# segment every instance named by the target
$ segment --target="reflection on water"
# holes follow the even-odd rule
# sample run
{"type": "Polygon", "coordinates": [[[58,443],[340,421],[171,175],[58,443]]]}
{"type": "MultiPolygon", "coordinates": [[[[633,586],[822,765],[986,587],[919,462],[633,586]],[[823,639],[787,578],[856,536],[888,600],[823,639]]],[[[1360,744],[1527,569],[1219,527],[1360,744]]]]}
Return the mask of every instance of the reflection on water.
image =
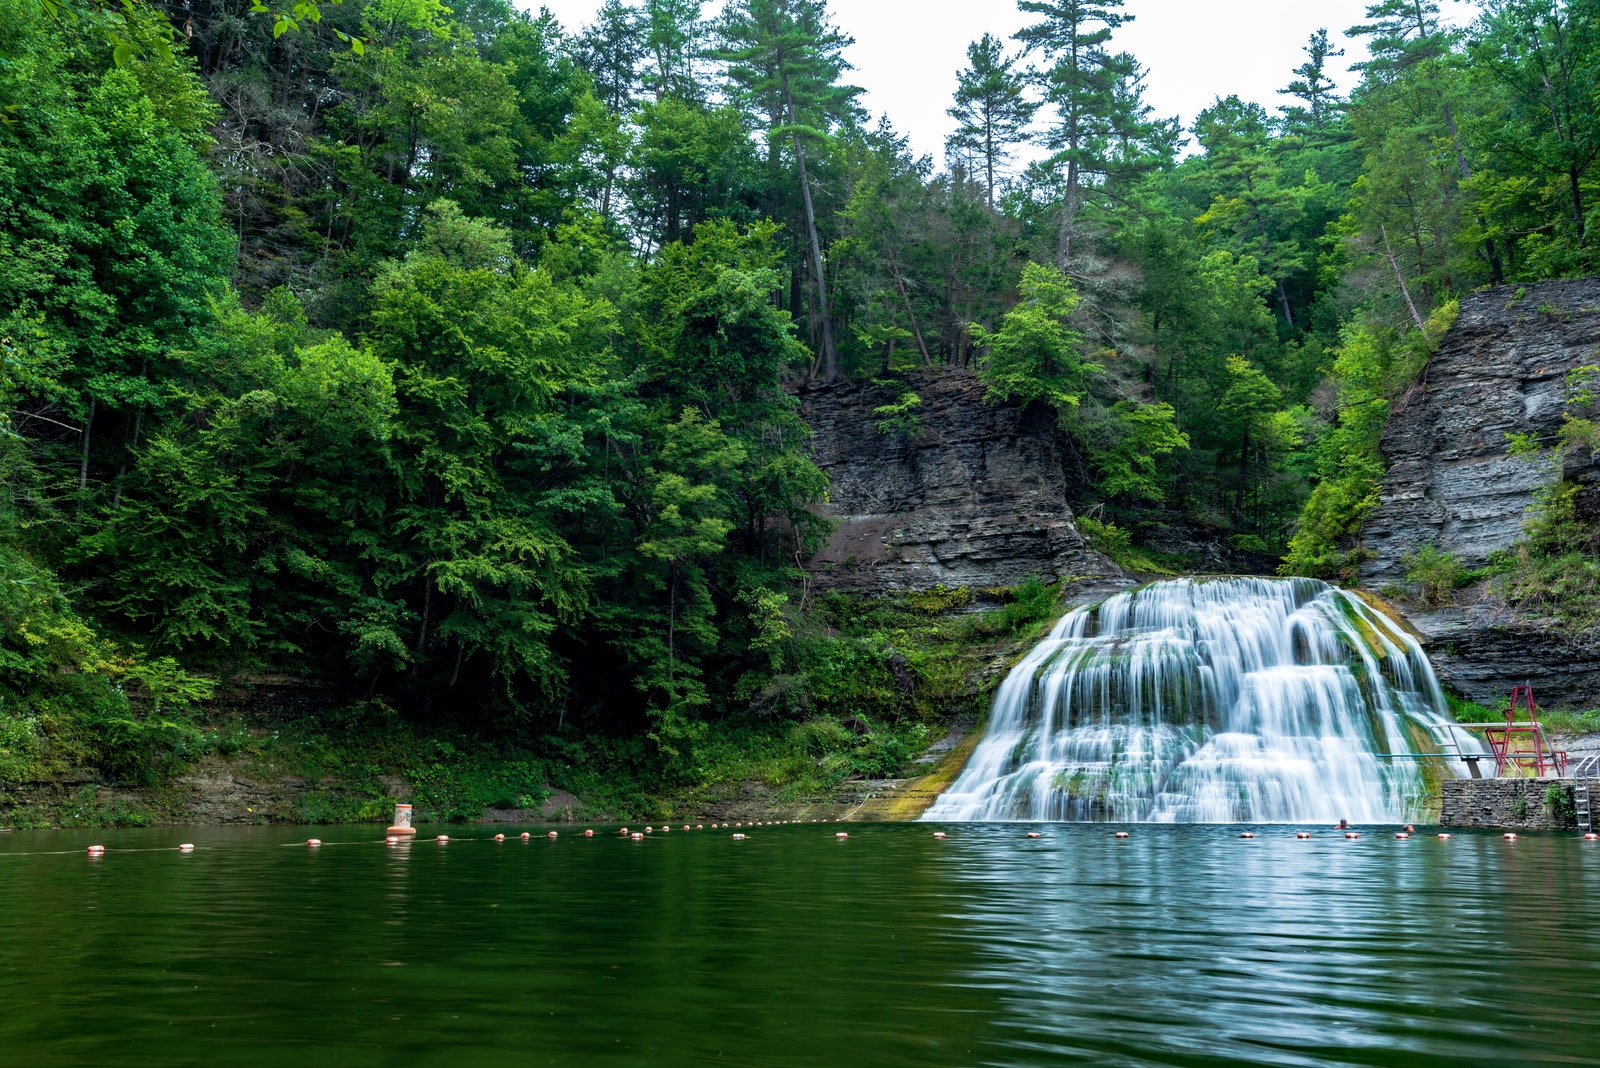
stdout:
{"type": "Polygon", "coordinates": [[[1396,839],[1375,831],[1352,843],[1321,828],[1309,843],[1278,827],[1246,842],[1224,827],[1139,827],[1120,842],[1103,826],[1042,826],[1036,841],[1015,825],[950,825],[941,843],[926,826],[853,826],[846,842],[821,825],[755,829],[744,843],[707,831],[632,843],[609,838],[491,842],[481,829],[460,829],[443,848],[428,840],[388,849],[362,829],[0,834],[0,1063],[24,1065],[699,1065],[718,1060],[735,1065],[1419,1065],[1592,1063],[1600,952],[1600,846],[1565,837],[1396,839]],[[111,848],[98,863],[80,852],[93,839],[111,848]],[[329,843],[314,853],[299,844],[310,832],[329,843]],[[183,839],[202,846],[189,856],[167,849],[183,839]]]}

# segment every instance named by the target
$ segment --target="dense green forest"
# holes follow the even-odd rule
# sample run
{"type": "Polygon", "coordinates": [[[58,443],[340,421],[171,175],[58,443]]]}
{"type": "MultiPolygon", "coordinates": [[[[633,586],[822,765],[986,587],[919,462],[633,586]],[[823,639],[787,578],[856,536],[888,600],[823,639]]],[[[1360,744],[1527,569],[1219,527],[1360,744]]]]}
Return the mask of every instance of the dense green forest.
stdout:
{"type": "MultiPolygon", "coordinates": [[[[670,779],[701,776],[713,738],[731,724],[861,716],[883,724],[876,770],[892,769],[902,732],[927,712],[896,685],[894,627],[800,588],[801,565],[825,536],[826,479],[812,462],[796,395],[833,383],[940,365],[981,378],[991,401],[1048,405],[1085,458],[1096,537],[1115,551],[1153,510],[1219,533],[1241,549],[1284,558],[1285,572],[1348,578],[1352,535],[1377,498],[1383,420],[1454,316],[1455,298],[1479,287],[1595,273],[1586,227],[1600,200],[1600,5],[1591,0],[1484,0],[1471,26],[1443,25],[1434,0],[1380,0],[1350,33],[1371,50],[1352,86],[1332,81],[1327,30],[1287,57],[1279,100],[1217,99],[1190,129],[1150,109],[1139,59],[1117,50],[1122,0],[1021,0],[1031,24],[1013,41],[984,36],[952,79],[955,133],[943,161],[915,157],[893,126],[864,112],[826,0],[608,0],[593,25],[571,30],[500,0],[352,0],[271,10],[249,0],[0,0],[0,782],[87,762],[119,775],[150,771],[193,747],[192,709],[220,680],[265,671],[336,680],[351,701],[573,755],[598,745],[670,779]]],[[[1030,589],[1007,627],[1049,614],[1030,589]]]]}

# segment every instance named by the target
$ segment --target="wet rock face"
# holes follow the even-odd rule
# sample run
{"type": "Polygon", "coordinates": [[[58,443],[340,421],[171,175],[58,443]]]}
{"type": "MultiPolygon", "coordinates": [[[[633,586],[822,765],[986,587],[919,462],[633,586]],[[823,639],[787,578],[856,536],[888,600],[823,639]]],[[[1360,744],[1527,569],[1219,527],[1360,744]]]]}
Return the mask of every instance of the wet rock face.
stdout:
{"type": "Polygon", "coordinates": [[[814,458],[832,482],[827,512],[839,524],[829,543],[807,564],[818,586],[870,592],[921,590],[936,586],[985,588],[1016,585],[1034,574],[1049,582],[1068,575],[1122,577],[1113,563],[1088,548],[1074,525],[1068,494],[1080,467],[1059,436],[1050,412],[984,404],[982,386],[969,374],[941,369],[902,374],[893,386],[854,383],[814,390],[802,396],[802,414],[814,432],[814,458]],[[919,428],[911,437],[879,431],[873,408],[895,403],[908,390],[920,395],[919,428]]]}
{"type": "MultiPolygon", "coordinates": [[[[1534,462],[1509,456],[1507,432],[1533,432],[1548,442],[1562,425],[1567,373],[1577,366],[1600,361],[1600,278],[1494,290],[1462,299],[1460,318],[1427,369],[1422,382],[1395,406],[1380,445],[1390,464],[1380,507],[1362,532],[1362,544],[1370,555],[1361,570],[1362,584],[1372,589],[1404,581],[1404,556],[1429,543],[1456,555],[1469,567],[1481,566],[1492,552],[1509,547],[1519,538],[1529,506],[1551,472],[1534,462]]],[[[1565,475],[1583,482],[1600,485],[1600,464],[1585,455],[1565,475]]]]}

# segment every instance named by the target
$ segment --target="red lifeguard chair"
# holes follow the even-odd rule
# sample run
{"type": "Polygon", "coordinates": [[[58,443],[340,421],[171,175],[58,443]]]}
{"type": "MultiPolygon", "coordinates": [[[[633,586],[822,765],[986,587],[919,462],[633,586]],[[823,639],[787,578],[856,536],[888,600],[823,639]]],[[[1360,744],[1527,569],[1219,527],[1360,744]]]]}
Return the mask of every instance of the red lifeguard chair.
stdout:
{"type": "Polygon", "coordinates": [[[1531,685],[1514,686],[1509,706],[1505,713],[1505,726],[1495,725],[1485,729],[1485,739],[1495,757],[1497,777],[1540,778],[1550,775],[1561,777],[1564,773],[1568,754],[1552,749],[1540,725],[1531,685]],[[1527,707],[1528,719],[1522,722],[1516,720],[1517,711],[1524,701],[1527,707]]]}

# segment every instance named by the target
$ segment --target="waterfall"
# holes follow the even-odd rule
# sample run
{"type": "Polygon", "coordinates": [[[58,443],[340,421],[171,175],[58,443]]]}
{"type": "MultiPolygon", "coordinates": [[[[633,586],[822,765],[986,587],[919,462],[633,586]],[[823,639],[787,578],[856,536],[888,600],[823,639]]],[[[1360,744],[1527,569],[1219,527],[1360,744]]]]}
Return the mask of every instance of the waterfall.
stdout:
{"type": "Polygon", "coordinates": [[[943,821],[1016,820],[1195,822],[1403,822],[1421,817],[1429,777],[1456,773],[1450,761],[1387,758],[1386,754],[1439,753],[1442,743],[1468,753],[1484,751],[1476,740],[1451,724],[1436,676],[1416,641],[1358,598],[1325,583],[1306,579],[1225,578],[1163,581],[1069,612],[1010,673],[996,694],[987,733],[962,774],[923,818],[943,821]]]}

